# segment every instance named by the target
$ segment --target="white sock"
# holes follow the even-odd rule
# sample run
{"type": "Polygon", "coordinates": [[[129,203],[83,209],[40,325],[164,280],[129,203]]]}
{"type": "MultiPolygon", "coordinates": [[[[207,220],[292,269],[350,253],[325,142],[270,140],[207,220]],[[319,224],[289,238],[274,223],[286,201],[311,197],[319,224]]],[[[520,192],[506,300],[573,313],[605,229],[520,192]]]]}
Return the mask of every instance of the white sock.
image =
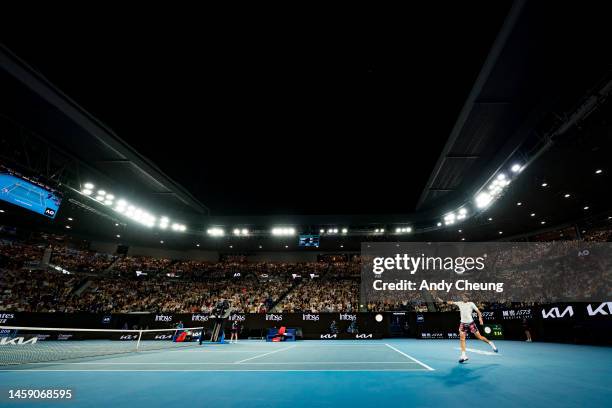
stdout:
{"type": "Polygon", "coordinates": [[[494,351],[496,348],[496,347],[492,341],[490,341],[489,345],[491,346],[494,351]]]}
{"type": "Polygon", "coordinates": [[[462,352],[461,354],[461,358],[463,359],[467,358],[467,356],[465,352],[462,352]]]}

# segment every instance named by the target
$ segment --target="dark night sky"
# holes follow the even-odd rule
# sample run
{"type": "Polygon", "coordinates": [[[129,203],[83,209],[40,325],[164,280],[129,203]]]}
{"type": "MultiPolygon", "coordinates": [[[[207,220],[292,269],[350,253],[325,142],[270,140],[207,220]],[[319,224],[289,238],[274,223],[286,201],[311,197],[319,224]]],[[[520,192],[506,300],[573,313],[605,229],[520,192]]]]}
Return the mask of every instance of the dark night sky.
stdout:
{"type": "Polygon", "coordinates": [[[440,5],[399,15],[391,10],[385,20],[372,16],[329,25],[311,22],[253,20],[249,23],[229,17],[205,19],[213,24],[192,25],[175,20],[172,26],[153,20],[136,30],[128,24],[106,21],[104,26],[85,21],[74,27],[65,25],[61,30],[49,30],[42,36],[7,35],[2,42],[38,70],[75,101],[107,125],[218,214],[339,213],[403,213],[412,211],[508,10],[508,2],[462,3],[442,13],[440,5]]]}

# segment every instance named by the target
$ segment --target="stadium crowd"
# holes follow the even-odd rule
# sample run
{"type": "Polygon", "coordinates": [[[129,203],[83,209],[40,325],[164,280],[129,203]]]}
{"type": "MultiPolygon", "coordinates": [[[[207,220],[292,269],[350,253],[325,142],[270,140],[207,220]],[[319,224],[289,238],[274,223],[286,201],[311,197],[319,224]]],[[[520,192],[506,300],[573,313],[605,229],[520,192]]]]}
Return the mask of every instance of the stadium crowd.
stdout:
{"type": "MultiPolygon", "coordinates": [[[[438,310],[447,310],[449,306],[434,302],[434,295],[423,298],[418,292],[409,297],[406,292],[388,293],[379,298],[364,296],[368,300],[360,308],[361,258],[330,257],[307,263],[278,263],[248,262],[243,258],[230,257],[216,263],[190,260],[176,260],[137,256],[115,256],[58,244],[56,240],[45,242],[24,242],[0,239],[0,311],[121,313],[126,312],[210,313],[219,300],[229,300],[235,312],[253,313],[280,312],[339,312],[408,310],[425,311],[434,307],[438,310]],[[49,266],[42,264],[46,252],[51,250],[49,266]]],[[[526,305],[554,298],[554,294],[565,283],[581,279],[584,293],[570,293],[571,296],[609,296],[608,288],[600,285],[612,279],[607,275],[612,268],[606,258],[575,258],[586,241],[609,240],[612,235],[611,229],[599,229],[577,241],[563,241],[554,245],[544,242],[533,242],[523,251],[520,244],[514,249],[500,252],[495,262],[497,275],[526,287],[521,301],[526,305]],[[585,268],[571,268],[572,262],[586,264],[593,274],[576,276],[585,268]],[[544,276],[542,270],[555,272],[536,282],[534,276],[544,276]],[[560,262],[566,257],[574,257],[570,262],[560,262]]],[[[500,297],[498,303],[509,303],[517,300],[500,297]]],[[[474,301],[486,302],[474,294],[474,301]]]]}

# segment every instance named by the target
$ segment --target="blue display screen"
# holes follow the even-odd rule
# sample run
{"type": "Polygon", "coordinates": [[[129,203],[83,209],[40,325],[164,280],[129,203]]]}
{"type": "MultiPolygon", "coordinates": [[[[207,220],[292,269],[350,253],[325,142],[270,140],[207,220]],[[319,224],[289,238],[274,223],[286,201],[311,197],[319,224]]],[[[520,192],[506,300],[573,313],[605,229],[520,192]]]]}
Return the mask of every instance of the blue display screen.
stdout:
{"type": "Polygon", "coordinates": [[[299,238],[299,246],[308,247],[319,247],[319,242],[320,236],[318,235],[300,235],[299,238]]]}
{"type": "Polygon", "coordinates": [[[16,176],[9,173],[0,173],[0,199],[10,203],[30,210],[50,218],[55,218],[61,202],[61,198],[55,192],[16,176]]]}

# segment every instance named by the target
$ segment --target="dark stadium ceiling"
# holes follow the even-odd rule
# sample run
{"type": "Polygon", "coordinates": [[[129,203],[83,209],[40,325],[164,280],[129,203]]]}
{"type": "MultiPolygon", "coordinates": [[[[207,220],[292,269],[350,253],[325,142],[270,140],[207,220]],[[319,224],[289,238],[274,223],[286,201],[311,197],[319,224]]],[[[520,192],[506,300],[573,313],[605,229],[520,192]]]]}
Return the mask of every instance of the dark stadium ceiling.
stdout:
{"type": "MultiPolygon", "coordinates": [[[[70,44],[59,46],[58,54],[51,53],[54,40],[37,47],[22,40],[5,43],[130,144],[121,153],[130,159],[116,162],[100,157],[84,156],[95,171],[120,188],[151,200],[154,209],[174,205],[178,214],[205,212],[203,203],[212,208],[212,218],[190,216],[186,221],[189,227],[186,234],[142,228],[118,216],[102,218],[66,201],[55,224],[2,205],[0,223],[24,226],[39,222],[58,232],[70,227],[72,235],[139,245],[161,245],[174,248],[216,249],[230,252],[296,249],[297,238],[269,237],[272,226],[295,225],[299,234],[336,228],[341,232],[334,236],[323,234],[320,251],[358,250],[361,240],[468,240],[515,239],[534,232],[578,227],[596,222],[609,222],[611,198],[609,156],[612,150],[611,103],[605,102],[609,91],[611,60],[608,50],[609,26],[598,21],[606,15],[597,9],[549,8],[533,1],[523,8],[518,1],[501,27],[505,10],[482,10],[497,18],[462,18],[482,34],[472,38],[469,29],[443,41],[409,37],[410,58],[397,56],[403,39],[384,30],[372,34],[361,52],[350,42],[337,53],[315,35],[324,57],[304,47],[300,66],[293,51],[274,59],[272,53],[280,48],[265,44],[259,54],[243,54],[254,45],[243,41],[239,52],[231,53],[213,47],[207,53],[215,62],[211,68],[200,58],[187,61],[183,51],[164,48],[163,76],[152,62],[152,45],[133,55],[120,47],[94,69],[87,67],[96,59],[92,50],[78,57],[68,55],[70,44]],[[443,215],[470,201],[491,176],[508,171],[512,162],[530,163],[502,196],[482,213],[471,213],[467,220],[446,227],[434,225],[443,215]],[[227,232],[223,238],[206,237],[206,228],[221,224],[227,232]],[[161,192],[124,168],[132,165],[144,178],[167,189],[161,192]],[[250,229],[250,237],[233,237],[234,227],[250,229]],[[52,61],[51,54],[77,65],[73,69],[52,61]],[[412,226],[413,234],[394,234],[396,228],[412,226]],[[122,50],[121,65],[114,67],[112,54],[122,50]],[[471,39],[479,44],[458,45],[471,39]],[[346,237],[340,230],[349,227],[346,237]],[[383,235],[374,231],[385,227],[383,235]]],[[[92,139],[83,131],[69,134],[55,132],[50,137],[64,149],[91,153],[92,139]]],[[[35,111],[19,109],[3,104],[3,113],[34,115],[35,111]]],[[[116,140],[111,133],[97,140],[116,140]]],[[[49,114],[39,131],[52,122],[49,114]]]]}
{"type": "MultiPolygon", "coordinates": [[[[411,213],[510,8],[508,0],[493,4],[453,6],[441,16],[437,7],[416,8],[395,22],[373,19],[370,14],[350,25],[332,24],[327,28],[313,26],[311,21],[302,24],[270,22],[219,21],[198,34],[185,25],[169,30],[151,26],[141,35],[132,34],[132,22],[125,28],[114,24],[111,31],[95,25],[80,28],[78,37],[69,29],[47,31],[44,36],[24,36],[19,33],[3,39],[4,44],[88,112],[193,195],[215,215],[274,214],[383,214],[411,213]]],[[[129,161],[83,140],[81,150],[75,137],[61,142],[117,181],[149,184],[129,161]]],[[[154,184],[149,190],[166,192],[154,184]]]]}

